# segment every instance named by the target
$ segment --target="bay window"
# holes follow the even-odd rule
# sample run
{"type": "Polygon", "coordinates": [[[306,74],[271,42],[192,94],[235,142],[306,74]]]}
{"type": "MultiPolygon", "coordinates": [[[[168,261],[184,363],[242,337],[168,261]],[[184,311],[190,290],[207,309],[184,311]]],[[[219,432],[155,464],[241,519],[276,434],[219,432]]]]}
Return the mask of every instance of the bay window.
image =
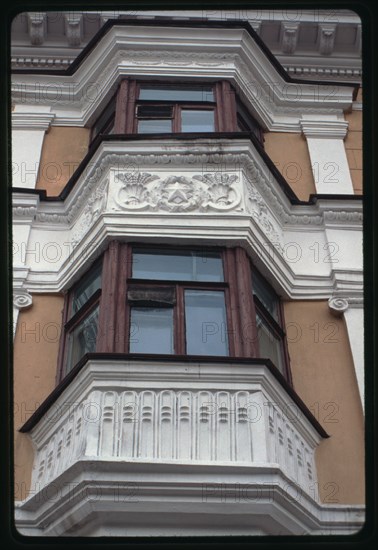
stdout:
{"type": "Polygon", "coordinates": [[[226,132],[246,132],[253,133],[262,144],[262,135],[259,124],[236,96],[234,89],[228,81],[204,82],[189,83],[173,81],[146,81],[127,78],[121,81],[117,92],[94,123],[91,136],[92,141],[98,136],[112,133],[120,135],[129,134],[154,134],[185,133],[192,134],[226,132]]]}
{"type": "Polygon", "coordinates": [[[68,294],[66,302],[64,331],[60,356],[61,377],[68,373],[86,353],[94,352],[189,356],[233,357],[243,357],[269,359],[283,376],[289,378],[282,313],[279,298],[265,280],[253,267],[244,249],[239,247],[227,249],[207,248],[135,245],[113,241],[100,259],[68,294]]]}

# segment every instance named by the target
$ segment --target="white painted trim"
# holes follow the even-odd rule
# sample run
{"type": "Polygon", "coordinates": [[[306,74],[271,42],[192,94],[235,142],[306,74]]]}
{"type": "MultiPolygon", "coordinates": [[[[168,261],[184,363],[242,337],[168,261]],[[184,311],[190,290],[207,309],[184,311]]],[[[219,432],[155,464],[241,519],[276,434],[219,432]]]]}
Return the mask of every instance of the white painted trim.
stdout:
{"type": "Polygon", "coordinates": [[[207,29],[199,34],[197,29],[132,26],[128,27],[113,26],[83,62],[73,76],[41,75],[13,75],[12,82],[14,100],[17,104],[23,101],[49,105],[56,117],[54,123],[58,125],[75,125],[82,126],[91,123],[109,99],[117,82],[124,76],[181,78],[188,77],[194,80],[208,79],[212,80],[225,79],[231,80],[245,97],[263,126],[271,131],[300,131],[300,121],[303,113],[318,114],[336,113],[340,115],[352,105],[353,87],[333,86],[331,95],[327,86],[315,86],[309,83],[286,83],[247,32],[242,29],[207,29]]]}
{"type": "Polygon", "coordinates": [[[115,462],[86,460],[77,462],[53,483],[23,503],[16,503],[15,511],[16,527],[21,534],[28,536],[138,536],[269,535],[348,535],[358,532],[363,526],[365,518],[365,508],[361,505],[321,505],[303,493],[297,491],[289,479],[273,464],[253,467],[174,464],[115,462]]]}
{"type": "Polygon", "coordinates": [[[344,139],[347,133],[348,127],[348,122],[344,120],[332,119],[328,120],[324,120],[325,117],[320,118],[311,118],[311,119],[303,117],[301,121],[301,129],[306,138],[344,139]]]}
{"type": "MultiPolygon", "coordinates": [[[[161,519],[171,533],[175,533],[176,520],[171,523],[172,504],[169,495],[175,494],[174,501],[179,502],[184,524],[188,521],[193,524],[195,509],[203,502],[204,484],[224,484],[228,492],[243,484],[264,489],[258,499],[234,502],[230,534],[237,533],[245,513],[256,515],[258,504],[269,518],[262,531],[266,534],[272,533],[271,529],[286,528],[289,533],[303,534],[304,530],[313,534],[327,527],[333,532],[349,532],[357,528],[361,521],[362,507],[321,505],[317,491],[314,451],[321,437],[265,365],[107,360],[89,361],[32,430],[30,434],[36,450],[31,495],[16,510],[17,527],[30,534],[37,531],[42,535],[78,534],[76,522],[85,528],[87,522],[90,522],[89,511],[77,516],[77,504],[84,508],[82,488],[87,486],[90,492],[96,486],[102,489],[96,500],[104,529],[110,516],[120,510],[119,500],[109,498],[116,481],[123,493],[126,481],[138,486],[144,525],[155,524],[148,512],[150,499],[159,498],[161,519]],[[189,422],[195,420],[196,411],[205,412],[199,400],[201,394],[207,403],[216,397],[222,409],[207,408],[209,419],[203,426],[218,437],[209,437],[216,447],[227,450],[227,440],[235,438],[243,450],[248,436],[242,432],[243,425],[252,435],[252,458],[246,456],[242,460],[220,458],[211,452],[208,457],[196,458],[206,448],[206,429],[203,435],[205,438],[202,444],[190,436],[182,438],[180,430],[186,430],[174,417],[189,414],[189,422]],[[240,409],[233,410],[227,395],[248,395],[254,406],[251,420],[227,430],[227,437],[219,440],[226,414],[226,429],[240,409]],[[169,430],[176,433],[177,445],[164,449],[173,453],[172,457],[161,456],[162,448],[156,445],[135,448],[128,446],[131,456],[114,442],[130,442],[131,435],[122,431],[131,428],[132,433],[140,433],[144,441],[169,441],[169,430]],[[196,395],[193,405],[178,409],[168,400],[172,393],[175,402],[181,396],[196,395]],[[132,396],[156,395],[154,401],[147,400],[148,411],[142,405],[130,409],[132,396]],[[195,457],[180,458],[180,450],[193,445],[195,457]],[[163,414],[164,422],[144,422],[145,414],[151,415],[151,419],[163,414]],[[75,495],[75,505],[70,504],[68,486],[79,489],[75,495]],[[292,439],[281,447],[279,437],[292,439]],[[55,487],[56,499],[46,498],[55,487]],[[266,500],[268,488],[276,497],[266,500]],[[97,480],[90,490],[90,479],[97,480]],[[160,432],[167,427],[164,438],[160,432]],[[117,435],[120,429],[124,437],[117,435]]],[[[204,514],[212,513],[206,521],[221,519],[216,515],[231,512],[227,506],[219,507],[214,494],[205,501],[204,514]]],[[[189,429],[196,431],[202,423],[197,418],[189,429]]],[[[248,411],[250,400],[241,404],[248,411]]]]}
{"type": "MultiPolygon", "coordinates": [[[[47,112],[41,112],[35,111],[32,105],[29,106],[30,112],[20,111],[18,104],[15,110],[12,114],[12,130],[35,130],[44,132],[48,130],[55,116],[53,113],[47,112]]],[[[45,111],[48,111],[47,107],[45,111]]]]}
{"type": "Polygon", "coordinates": [[[279,292],[286,297],[329,298],[338,288],[350,295],[362,293],[362,266],[356,257],[353,267],[349,266],[349,249],[344,237],[345,232],[358,243],[362,229],[362,201],[334,200],[321,199],[312,205],[292,205],[275,180],[249,140],[225,140],[220,143],[206,139],[196,141],[195,150],[188,156],[187,144],[167,139],[163,145],[155,142],[104,142],[100,147],[64,202],[39,202],[33,220],[28,221],[32,228],[30,239],[26,240],[22,234],[24,221],[23,211],[28,216],[31,208],[14,194],[14,234],[21,247],[32,251],[26,259],[29,270],[27,288],[33,292],[60,291],[70,286],[111,238],[161,240],[173,242],[208,242],[244,244],[262,272],[269,275],[279,292]],[[186,185],[198,189],[198,197],[178,206],[163,199],[158,206],[154,204],[153,193],[163,196],[173,176],[184,197],[187,192],[186,185]],[[209,194],[216,191],[215,174],[220,174],[229,198],[223,197],[226,203],[214,203],[209,194]],[[325,262],[327,242],[340,241],[337,262],[332,264],[325,262]],[[131,187],[137,191],[139,185],[143,196],[150,196],[147,202],[128,203],[127,196],[131,187]],[[58,249],[55,259],[49,259],[43,252],[50,242],[58,249]],[[312,248],[315,244],[321,252],[321,259],[317,258],[312,248]],[[138,178],[147,176],[152,183],[138,183],[138,178]],[[123,182],[116,178],[123,174],[132,179],[123,182]],[[296,258],[290,257],[297,251],[296,258]]]}

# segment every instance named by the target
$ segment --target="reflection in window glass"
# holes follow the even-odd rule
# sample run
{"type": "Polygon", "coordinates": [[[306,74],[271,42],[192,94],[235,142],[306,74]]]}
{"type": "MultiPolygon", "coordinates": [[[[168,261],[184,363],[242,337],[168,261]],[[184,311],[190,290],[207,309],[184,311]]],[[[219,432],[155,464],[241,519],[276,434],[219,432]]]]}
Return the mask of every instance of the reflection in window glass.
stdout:
{"type": "Polygon", "coordinates": [[[185,88],[181,87],[164,87],[156,85],[148,85],[142,84],[140,88],[139,100],[148,100],[179,101],[191,101],[210,102],[214,102],[214,94],[211,86],[189,87],[185,88]]]}
{"type": "Polygon", "coordinates": [[[70,334],[69,339],[68,368],[68,372],[86,353],[95,352],[96,350],[96,346],[98,323],[99,308],[98,306],[74,328],[70,334]]]}
{"type": "Polygon", "coordinates": [[[257,333],[259,343],[260,353],[260,358],[269,358],[282,374],[284,374],[284,370],[282,352],[282,342],[278,339],[276,337],[261,317],[257,313],[256,317],[257,333]]]}
{"type": "Polygon", "coordinates": [[[224,293],[221,291],[209,291],[185,290],[185,312],[186,334],[186,354],[200,355],[229,356],[228,346],[226,314],[224,293]]]}
{"type": "Polygon", "coordinates": [[[279,322],[278,300],[277,296],[273,290],[268,286],[260,275],[255,271],[253,271],[253,279],[252,281],[254,294],[258,297],[261,302],[276,321],[279,322]]]}
{"type": "Polygon", "coordinates": [[[215,128],[214,121],[214,110],[200,110],[182,109],[181,114],[181,132],[213,132],[215,128]]]}
{"type": "Polygon", "coordinates": [[[97,290],[101,288],[101,266],[99,265],[98,267],[90,272],[75,290],[72,305],[72,314],[76,313],[89,299],[97,290]]]}
{"type": "Polygon", "coordinates": [[[142,250],[135,250],[133,254],[133,267],[132,274],[133,278],[187,281],[224,282],[222,259],[219,253],[215,252],[155,250],[154,251],[142,250]]]}
{"type": "Polygon", "coordinates": [[[172,119],[153,119],[149,120],[138,120],[138,133],[163,133],[172,132],[172,119]]]}
{"type": "Polygon", "coordinates": [[[130,353],[141,353],[172,354],[174,351],[173,334],[173,308],[167,308],[131,307],[131,314],[130,339],[130,353]]]}

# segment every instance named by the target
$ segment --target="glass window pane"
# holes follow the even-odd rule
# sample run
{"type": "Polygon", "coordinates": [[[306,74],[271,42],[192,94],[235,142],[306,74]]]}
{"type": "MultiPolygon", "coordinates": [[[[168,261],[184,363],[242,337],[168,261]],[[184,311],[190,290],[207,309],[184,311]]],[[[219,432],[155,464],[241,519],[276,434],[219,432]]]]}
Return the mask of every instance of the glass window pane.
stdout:
{"type": "Polygon", "coordinates": [[[187,281],[224,282],[222,259],[219,253],[215,252],[187,251],[179,251],[156,249],[152,251],[135,249],[133,256],[133,267],[132,274],[133,278],[187,281]]]}
{"type": "Polygon", "coordinates": [[[269,327],[261,317],[257,313],[256,317],[257,331],[258,341],[259,339],[260,357],[263,358],[269,358],[282,374],[284,374],[284,366],[282,345],[282,341],[276,337],[269,327]]]}
{"type": "Polygon", "coordinates": [[[174,353],[173,332],[173,308],[163,308],[131,307],[131,314],[130,339],[130,353],[145,353],[168,354],[174,353]]]}
{"type": "Polygon", "coordinates": [[[99,306],[98,306],[72,330],[69,336],[69,350],[68,354],[67,371],[71,370],[84,354],[96,351],[96,345],[98,324],[99,306]]]}
{"type": "Polygon", "coordinates": [[[144,100],[182,101],[191,101],[214,102],[214,96],[213,89],[211,86],[189,87],[183,88],[182,86],[178,87],[165,87],[157,85],[152,85],[142,84],[140,87],[139,99],[144,100]]]}
{"type": "Polygon", "coordinates": [[[215,128],[214,119],[214,110],[201,110],[181,109],[181,132],[213,132],[215,128]]]}
{"type": "Polygon", "coordinates": [[[172,119],[153,119],[151,120],[138,120],[138,133],[172,133],[172,119]]]}
{"type": "Polygon", "coordinates": [[[253,271],[252,285],[254,293],[276,321],[280,323],[279,314],[278,303],[278,298],[274,291],[269,287],[261,276],[255,271],[253,271]]]}
{"type": "Polygon", "coordinates": [[[114,97],[111,101],[100,116],[93,127],[92,132],[92,139],[94,139],[103,129],[115,111],[115,99],[114,97]]]}
{"type": "Polygon", "coordinates": [[[228,346],[226,314],[224,293],[221,291],[185,290],[185,312],[186,334],[186,354],[201,355],[229,356],[228,346]]]}
{"type": "Polygon", "coordinates": [[[72,305],[72,315],[78,311],[89,299],[97,290],[101,288],[101,265],[98,265],[97,267],[88,273],[80,284],[79,284],[74,293],[72,305]]]}

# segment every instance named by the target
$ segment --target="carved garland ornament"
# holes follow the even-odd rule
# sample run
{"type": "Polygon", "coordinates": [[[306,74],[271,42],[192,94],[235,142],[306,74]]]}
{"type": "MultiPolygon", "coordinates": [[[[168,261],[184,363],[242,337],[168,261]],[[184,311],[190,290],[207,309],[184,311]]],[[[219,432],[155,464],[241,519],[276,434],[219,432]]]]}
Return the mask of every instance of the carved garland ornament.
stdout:
{"type": "Polygon", "coordinates": [[[115,199],[118,206],[124,210],[138,211],[147,210],[161,210],[171,212],[183,212],[215,210],[220,211],[229,211],[237,208],[241,200],[241,196],[238,190],[233,187],[234,182],[239,179],[236,175],[224,173],[217,173],[202,175],[195,175],[190,178],[182,176],[170,176],[162,180],[157,176],[142,172],[128,173],[116,174],[115,180],[122,183],[115,199]]]}

